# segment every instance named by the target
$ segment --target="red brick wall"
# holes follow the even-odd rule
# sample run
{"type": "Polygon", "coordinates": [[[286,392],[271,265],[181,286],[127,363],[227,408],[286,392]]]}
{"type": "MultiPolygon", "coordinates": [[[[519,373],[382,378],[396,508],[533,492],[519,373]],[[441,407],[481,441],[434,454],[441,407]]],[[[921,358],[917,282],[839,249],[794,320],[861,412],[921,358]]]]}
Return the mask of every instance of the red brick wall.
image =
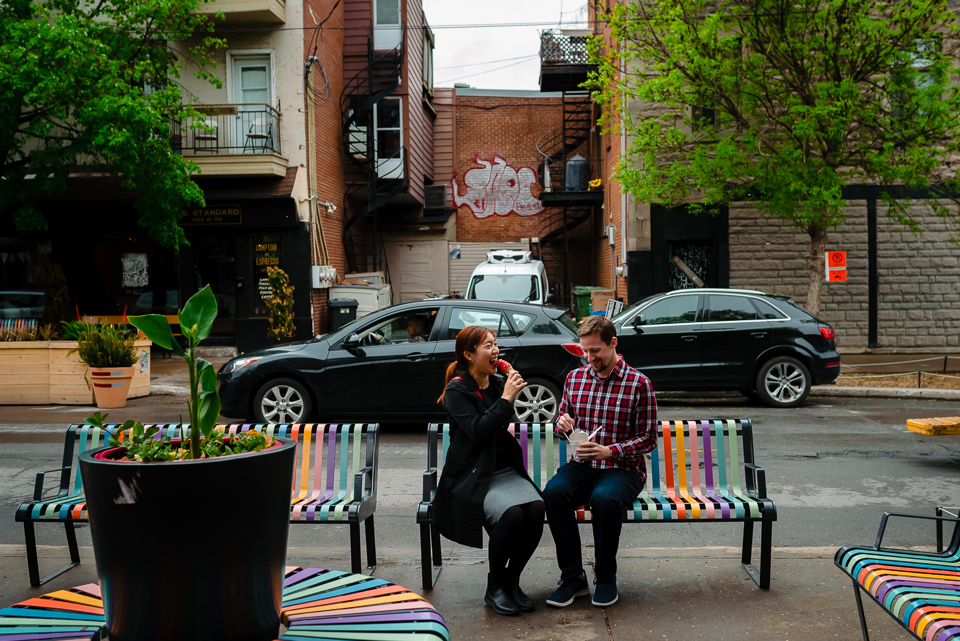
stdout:
{"type": "MultiPolygon", "coordinates": [[[[491,162],[498,156],[515,169],[529,166],[535,173],[539,162],[536,144],[539,138],[560,123],[562,115],[560,98],[496,96],[471,96],[458,93],[456,97],[456,141],[457,191],[462,197],[468,192],[462,178],[467,171],[482,166],[475,162],[478,157],[491,162]]],[[[538,236],[538,215],[521,216],[514,213],[504,216],[495,214],[479,219],[467,205],[458,208],[457,223],[457,239],[464,242],[482,241],[505,242],[538,236]]]]}
{"type": "MultiPolygon", "coordinates": [[[[316,184],[312,193],[316,193],[318,203],[330,202],[338,209],[330,215],[321,203],[317,208],[318,222],[321,228],[329,262],[342,275],[346,269],[346,261],[341,236],[343,223],[344,163],[342,148],[340,97],[343,85],[344,8],[342,3],[334,8],[338,0],[304,0],[304,56],[316,55],[318,59],[311,72],[312,91],[305,92],[305,101],[312,100],[314,112],[314,128],[308,162],[315,163],[316,184]],[[322,30],[317,31],[316,25],[330,14],[322,30]]],[[[314,333],[327,332],[327,289],[311,290],[311,301],[313,309],[314,333]]],[[[313,264],[324,264],[323,254],[313,257],[313,264]]],[[[307,139],[310,134],[308,123],[307,139]]]]}

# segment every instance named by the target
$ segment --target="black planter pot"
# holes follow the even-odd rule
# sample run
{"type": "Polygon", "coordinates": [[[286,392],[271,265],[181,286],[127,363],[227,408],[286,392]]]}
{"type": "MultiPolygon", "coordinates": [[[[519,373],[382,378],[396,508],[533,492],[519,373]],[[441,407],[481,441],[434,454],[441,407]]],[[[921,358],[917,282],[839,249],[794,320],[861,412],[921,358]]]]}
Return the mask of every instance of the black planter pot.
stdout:
{"type": "Polygon", "coordinates": [[[280,439],[281,445],[260,452],[194,461],[147,463],[96,460],[96,453],[106,448],[81,453],[79,463],[85,490],[96,564],[103,595],[107,628],[110,641],[166,641],[172,639],[188,641],[267,641],[278,638],[290,513],[290,500],[296,443],[289,439],[280,439]]]}

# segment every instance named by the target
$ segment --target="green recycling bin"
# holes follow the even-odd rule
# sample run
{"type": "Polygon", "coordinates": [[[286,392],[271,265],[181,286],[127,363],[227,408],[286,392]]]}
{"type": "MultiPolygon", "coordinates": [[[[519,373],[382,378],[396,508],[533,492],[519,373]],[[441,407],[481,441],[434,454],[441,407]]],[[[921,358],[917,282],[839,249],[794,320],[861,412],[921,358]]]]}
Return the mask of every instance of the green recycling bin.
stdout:
{"type": "Polygon", "coordinates": [[[574,313],[577,320],[590,315],[592,311],[591,295],[593,291],[607,289],[601,286],[574,286],[571,291],[574,304],[574,313]]]}

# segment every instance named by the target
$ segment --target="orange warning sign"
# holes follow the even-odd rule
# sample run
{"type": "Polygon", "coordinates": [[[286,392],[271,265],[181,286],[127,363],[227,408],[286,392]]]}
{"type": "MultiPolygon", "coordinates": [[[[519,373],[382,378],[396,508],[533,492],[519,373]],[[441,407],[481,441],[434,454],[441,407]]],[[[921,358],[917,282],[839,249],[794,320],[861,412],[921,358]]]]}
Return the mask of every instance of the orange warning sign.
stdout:
{"type": "Polygon", "coordinates": [[[847,274],[846,269],[833,269],[827,271],[828,281],[847,281],[847,274]]]}
{"type": "Polygon", "coordinates": [[[846,267],[846,251],[831,251],[827,252],[827,264],[828,268],[833,267],[846,267]]]}

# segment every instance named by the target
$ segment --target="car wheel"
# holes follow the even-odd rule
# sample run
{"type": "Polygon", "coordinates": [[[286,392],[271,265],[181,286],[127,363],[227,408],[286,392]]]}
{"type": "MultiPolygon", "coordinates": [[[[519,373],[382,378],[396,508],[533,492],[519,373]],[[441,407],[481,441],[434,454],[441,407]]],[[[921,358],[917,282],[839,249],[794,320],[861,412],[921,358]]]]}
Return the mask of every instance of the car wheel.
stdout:
{"type": "Polygon", "coordinates": [[[772,359],[764,364],[759,371],[756,382],[757,391],[761,401],[770,407],[788,408],[797,406],[805,400],[811,389],[811,376],[806,366],[798,360],[792,357],[780,356],[772,359]]]}
{"type": "Polygon", "coordinates": [[[305,422],[310,417],[312,408],[309,394],[303,385],[297,381],[287,378],[277,378],[269,381],[262,386],[254,397],[254,411],[255,419],[259,422],[285,424],[305,422]]]}
{"type": "Polygon", "coordinates": [[[555,421],[559,407],[561,396],[559,389],[551,382],[543,379],[534,378],[527,381],[528,385],[520,390],[514,404],[516,415],[520,422],[529,423],[551,423],[555,421]]]}

